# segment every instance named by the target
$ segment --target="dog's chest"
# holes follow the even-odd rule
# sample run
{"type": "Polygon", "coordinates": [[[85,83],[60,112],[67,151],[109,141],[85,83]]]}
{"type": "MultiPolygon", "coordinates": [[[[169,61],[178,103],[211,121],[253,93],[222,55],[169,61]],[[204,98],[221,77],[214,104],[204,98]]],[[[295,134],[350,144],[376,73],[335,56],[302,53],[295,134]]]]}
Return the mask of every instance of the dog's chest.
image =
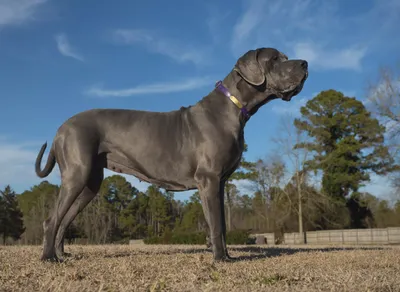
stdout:
{"type": "Polygon", "coordinates": [[[242,158],[244,147],[244,141],[243,134],[240,134],[239,136],[231,146],[231,149],[229,157],[225,163],[225,165],[223,175],[224,178],[227,178],[233,174],[240,165],[241,160],[242,158]]]}

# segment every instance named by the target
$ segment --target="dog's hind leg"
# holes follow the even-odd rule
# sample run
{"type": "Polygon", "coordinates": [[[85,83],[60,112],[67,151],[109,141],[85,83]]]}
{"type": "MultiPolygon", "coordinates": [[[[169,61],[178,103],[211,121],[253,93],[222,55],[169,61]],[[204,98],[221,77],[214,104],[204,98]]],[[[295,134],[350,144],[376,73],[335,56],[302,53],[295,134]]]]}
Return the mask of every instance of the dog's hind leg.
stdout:
{"type": "MultiPolygon", "coordinates": [[[[44,221],[43,226],[44,232],[43,249],[43,253],[41,259],[42,260],[58,261],[55,251],[55,239],[57,231],[60,225],[62,219],[65,215],[85,186],[85,181],[81,177],[79,180],[74,182],[74,184],[65,183],[61,185],[58,201],[52,214],[49,218],[44,221]]],[[[68,182],[72,177],[70,176],[64,176],[68,182]]]]}
{"type": "Polygon", "coordinates": [[[62,220],[59,228],[57,233],[55,245],[56,253],[58,259],[62,259],[63,257],[67,255],[64,251],[64,237],[66,229],[67,229],[76,217],[94,198],[97,194],[100,188],[104,175],[103,166],[99,165],[92,170],[89,180],[87,184],[82,192],[75,201],[62,220]]]}
{"type": "Polygon", "coordinates": [[[58,135],[56,139],[56,157],[61,173],[61,186],[60,191],[55,208],[49,218],[44,221],[43,226],[44,231],[42,260],[59,261],[56,255],[55,244],[56,234],[63,219],[75,201],[85,188],[89,181],[96,162],[98,148],[90,134],[75,130],[70,131],[70,127],[58,135]]]}

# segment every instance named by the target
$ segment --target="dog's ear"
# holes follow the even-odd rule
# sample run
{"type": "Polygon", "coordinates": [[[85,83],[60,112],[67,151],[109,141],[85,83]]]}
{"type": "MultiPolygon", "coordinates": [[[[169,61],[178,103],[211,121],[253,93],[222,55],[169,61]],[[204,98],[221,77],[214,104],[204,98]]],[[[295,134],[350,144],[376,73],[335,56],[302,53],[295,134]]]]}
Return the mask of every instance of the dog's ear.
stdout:
{"type": "Polygon", "coordinates": [[[265,80],[265,76],[259,63],[257,59],[258,53],[259,50],[250,50],[241,57],[238,60],[234,68],[234,70],[240,74],[242,78],[246,80],[247,82],[257,86],[263,84],[265,80]]]}

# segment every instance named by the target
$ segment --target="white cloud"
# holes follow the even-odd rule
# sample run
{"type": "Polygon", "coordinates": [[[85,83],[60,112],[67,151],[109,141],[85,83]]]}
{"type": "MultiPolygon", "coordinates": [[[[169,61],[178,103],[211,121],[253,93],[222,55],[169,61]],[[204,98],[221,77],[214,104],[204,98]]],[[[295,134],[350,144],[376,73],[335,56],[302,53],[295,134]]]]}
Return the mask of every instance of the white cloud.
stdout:
{"type": "MultiPolygon", "coordinates": [[[[60,172],[57,164],[48,177],[42,179],[36,176],[34,166],[36,158],[42,144],[37,142],[30,141],[16,142],[11,142],[5,137],[0,137],[0,189],[2,189],[8,184],[18,193],[20,193],[36,184],[39,184],[41,181],[46,180],[54,184],[60,184],[60,172]]],[[[149,184],[140,181],[136,178],[132,176],[121,174],[123,176],[134,186],[141,191],[145,191],[149,184]]],[[[42,168],[47,160],[47,156],[51,143],[50,141],[42,160],[42,168]]],[[[106,177],[117,174],[109,170],[105,169],[104,175],[106,177]]]]}
{"type": "Polygon", "coordinates": [[[369,9],[360,11],[356,16],[341,13],[345,9],[342,2],[338,1],[296,0],[282,0],[268,3],[262,0],[252,0],[248,2],[243,1],[244,8],[234,27],[231,40],[231,48],[234,55],[238,57],[249,49],[260,47],[274,47],[285,53],[290,57],[302,57],[310,61],[310,70],[354,70],[358,71],[362,69],[362,63],[367,54],[379,53],[383,42],[386,47],[399,45],[400,41],[394,37],[397,33],[395,23],[398,23],[400,12],[398,1],[375,1],[369,9]],[[388,43],[389,36],[392,41],[388,43]]]}
{"type": "Polygon", "coordinates": [[[55,39],[57,46],[58,49],[61,54],[67,57],[70,57],[80,61],[84,61],[84,60],[83,56],[78,53],[70,44],[68,39],[66,35],[62,33],[55,35],[55,39]]]}
{"type": "Polygon", "coordinates": [[[213,82],[212,78],[206,77],[201,78],[192,78],[175,82],[156,83],[152,84],[144,85],[140,85],[135,87],[123,89],[104,89],[98,86],[94,86],[88,89],[85,93],[92,96],[103,97],[125,97],[137,95],[152,94],[164,94],[177,92],[188,91],[192,90],[206,86],[212,86],[213,82]]]}
{"type": "Polygon", "coordinates": [[[208,8],[209,13],[209,17],[206,19],[206,23],[205,23],[212,38],[214,44],[224,44],[225,46],[226,36],[227,38],[226,33],[223,28],[223,24],[228,21],[229,16],[231,15],[230,11],[227,11],[223,12],[219,10],[216,10],[214,5],[209,5],[208,8]]]}
{"type": "Polygon", "coordinates": [[[356,48],[334,49],[329,49],[329,47],[322,47],[318,45],[309,43],[299,43],[294,46],[294,54],[293,58],[299,58],[304,59],[308,61],[310,67],[316,70],[321,69],[323,70],[328,69],[346,69],[353,70],[357,71],[361,69],[361,61],[365,56],[367,51],[366,48],[356,48]]]}
{"type": "MultiPolygon", "coordinates": [[[[265,1],[259,0],[252,0],[248,2],[247,9],[236,24],[233,29],[232,47],[234,51],[241,51],[240,48],[243,43],[250,37],[250,33],[257,27],[258,27],[263,20],[265,16],[264,11],[265,1]]],[[[276,6],[276,4],[272,4],[272,6],[276,6]]]]}
{"type": "MultiPolygon", "coordinates": [[[[40,183],[41,179],[37,177],[34,169],[34,165],[36,158],[41,146],[41,143],[27,141],[18,143],[10,141],[5,138],[0,139],[0,188],[4,188],[8,183],[17,193],[29,189],[32,185],[40,183]]],[[[60,179],[60,175],[57,165],[46,179],[47,181],[54,182],[60,179]]],[[[43,158],[43,164],[47,159],[47,150],[43,158]]]]}
{"type": "Polygon", "coordinates": [[[244,194],[252,195],[256,189],[254,184],[252,181],[245,179],[243,180],[232,180],[232,183],[236,186],[239,191],[241,195],[246,195],[244,194]]]}
{"type": "Polygon", "coordinates": [[[37,11],[38,7],[48,1],[46,0],[0,0],[0,26],[12,25],[16,25],[24,23],[28,21],[31,21],[35,19],[35,15],[37,11]]]}
{"type": "Polygon", "coordinates": [[[199,46],[192,46],[180,41],[174,40],[166,37],[162,37],[153,31],[140,29],[118,29],[113,32],[113,38],[116,42],[129,45],[137,45],[135,44],[143,45],[148,51],[169,57],[180,63],[191,62],[197,65],[204,64],[207,60],[207,54],[206,49],[199,48],[199,46]]]}
{"type": "Polygon", "coordinates": [[[333,10],[331,2],[322,4],[307,0],[284,0],[268,3],[262,0],[252,0],[249,2],[242,1],[245,8],[243,13],[234,27],[231,44],[234,55],[238,56],[251,47],[275,47],[283,51],[288,47],[291,47],[291,42],[299,42],[299,36],[304,37],[304,32],[307,35],[313,34],[316,27],[323,30],[325,20],[323,18],[329,11],[333,10]]]}

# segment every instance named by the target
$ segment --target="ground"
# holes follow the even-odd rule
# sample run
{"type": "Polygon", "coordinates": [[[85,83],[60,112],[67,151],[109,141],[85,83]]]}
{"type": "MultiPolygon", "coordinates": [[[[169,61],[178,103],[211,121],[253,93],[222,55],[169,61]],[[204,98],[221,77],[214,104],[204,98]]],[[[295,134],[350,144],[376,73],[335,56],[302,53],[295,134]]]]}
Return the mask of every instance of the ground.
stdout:
{"type": "Polygon", "coordinates": [[[157,246],[135,245],[112,245],[84,246],[66,246],[66,251],[74,254],[61,264],[39,262],[41,246],[0,246],[0,291],[115,291],[270,291],[400,291],[400,247],[321,247],[291,247],[229,246],[231,255],[239,258],[234,262],[213,264],[211,252],[202,246],[157,246]]]}

